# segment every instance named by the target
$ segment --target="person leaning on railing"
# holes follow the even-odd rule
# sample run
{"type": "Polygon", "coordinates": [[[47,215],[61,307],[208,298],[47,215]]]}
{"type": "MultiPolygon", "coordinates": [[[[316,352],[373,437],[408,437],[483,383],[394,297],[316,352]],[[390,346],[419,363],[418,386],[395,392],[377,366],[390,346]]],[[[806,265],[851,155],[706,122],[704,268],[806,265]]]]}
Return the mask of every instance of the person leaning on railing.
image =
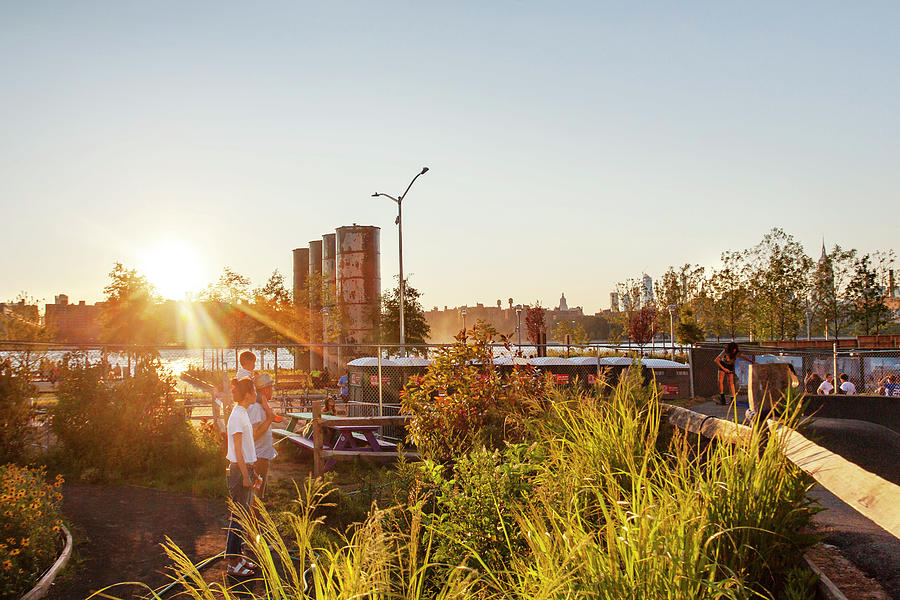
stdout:
{"type": "Polygon", "coordinates": [[[741,353],[737,343],[731,341],[714,360],[719,369],[718,374],[719,396],[718,403],[722,405],[726,404],[724,393],[724,382],[726,378],[730,385],[732,398],[736,398],[735,374],[736,362],[740,357],[754,365],[756,363],[753,359],[741,353]]]}

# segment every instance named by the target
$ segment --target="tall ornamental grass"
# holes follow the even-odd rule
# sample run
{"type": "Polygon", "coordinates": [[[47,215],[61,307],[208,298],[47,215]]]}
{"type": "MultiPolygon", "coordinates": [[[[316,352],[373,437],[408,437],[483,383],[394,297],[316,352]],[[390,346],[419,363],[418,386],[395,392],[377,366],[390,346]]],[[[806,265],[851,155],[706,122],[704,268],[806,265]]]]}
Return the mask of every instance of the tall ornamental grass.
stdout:
{"type": "MultiPolygon", "coordinates": [[[[426,461],[416,468],[420,475],[395,507],[374,507],[366,521],[344,533],[339,542],[315,543],[322,524],[315,516],[326,492],[310,480],[300,494],[299,506],[270,549],[262,541],[275,524],[263,508],[259,520],[245,518],[248,536],[262,567],[260,585],[265,598],[335,598],[399,599],[440,598],[525,600],[598,598],[623,599],[814,598],[809,575],[800,567],[802,553],[813,540],[802,533],[815,511],[805,496],[811,482],[785,459],[778,436],[768,436],[764,425],[758,426],[741,442],[704,444],[686,435],[664,431],[658,397],[635,370],[623,378],[613,393],[557,391],[542,399],[548,407],[543,415],[528,422],[526,438],[502,451],[478,449],[450,464],[426,461]]],[[[166,545],[190,598],[237,597],[224,583],[207,583],[176,546],[166,545]]],[[[787,424],[796,424],[796,411],[788,411],[787,424]]]]}

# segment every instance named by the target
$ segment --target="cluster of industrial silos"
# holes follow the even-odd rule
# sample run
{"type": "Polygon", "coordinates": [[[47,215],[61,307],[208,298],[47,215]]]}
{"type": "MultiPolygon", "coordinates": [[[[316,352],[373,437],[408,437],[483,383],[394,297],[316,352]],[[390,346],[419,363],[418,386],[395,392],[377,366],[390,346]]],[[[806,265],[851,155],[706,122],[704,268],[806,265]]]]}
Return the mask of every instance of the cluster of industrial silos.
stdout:
{"type": "MultiPolygon", "coordinates": [[[[380,251],[380,227],[354,225],[337,227],[334,233],[323,234],[321,239],[310,241],[308,247],[293,249],[293,288],[295,301],[308,297],[309,306],[297,306],[298,311],[308,310],[310,327],[309,340],[312,345],[309,354],[298,354],[295,367],[315,371],[327,367],[332,374],[340,373],[347,361],[359,355],[352,348],[341,344],[359,344],[374,341],[377,333],[381,299],[380,251]],[[306,294],[307,282],[318,282],[321,278],[323,293],[306,294]]],[[[316,284],[310,288],[320,289],[316,284]]]]}

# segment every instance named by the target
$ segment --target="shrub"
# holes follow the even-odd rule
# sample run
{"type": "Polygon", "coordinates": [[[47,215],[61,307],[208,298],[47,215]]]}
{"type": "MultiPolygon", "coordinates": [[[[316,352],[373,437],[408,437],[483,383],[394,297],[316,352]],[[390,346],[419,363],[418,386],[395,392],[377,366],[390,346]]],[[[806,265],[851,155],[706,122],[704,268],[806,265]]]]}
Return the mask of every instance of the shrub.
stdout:
{"type": "Polygon", "coordinates": [[[220,466],[218,440],[212,435],[193,428],[184,418],[183,411],[174,403],[172,378],[162,372],[157,360],[140,361],[133,377],[120,381],[104,381],[105,369],[101,366],[84,365],[69,369],[61,379],[57,404],[52,411],[53,429],[57,437],[63,468],[78,473],[91,473],[96,480],[138,479],[146,483],[175,484],[218,473],[220,466]]]}
{"type": "Polygon", "coordinates": [[[18,598],[35,584],[42,574],[55,561],[60,547],[60,530],[62,523],[58,508],[62,496],[60,490],[62,479],[59,475],[52,484],[46,481],[43,469],[33,469],[7,464],[0,467],[0,599],[18,598]]]}
{"type": "Polygon", "coordinates": [[[445,462],[482,446],[491,449],[500,448],[507,442],[515,442],[524,440],[529,421],[541,412],[540,401],[548,385],[546,379],[530,368],[518,367],[511,374],[503,375],[494,367],[492,347],[477,338],[472,344],[464,341],[440,350],[421,378],[409,382],[401,395],[402,412],[413,416],[407,427],[408,435],[422,453],[438,462],[445,462]]]}
{"type": "Polygon", "coordinates": [[[0,369],[0,464],[11,462],[22,462],[24,453],[27,449],[29,440],[30,424],[33,414],[29,401],[29,396],[33,393],[34,388],[21,373],[11,367],[0,369]]]}
{"type": "Polygon", "coordinates": [[[530,475],[538,469],[532,462],[534,450],[522,444],[511,446],[504,451],[480,449],[460,458],[455,465],[452,479],[445,477],[445,469],[429,461],[419,464],[423,477],[435,489],[434,511],[425,521],[433,527],[437,537],[434,553],[435,560],[447,564],[456,564],[465,556],[470,568],[502,569],[511,557],[525,548],[515,521],[515,510],[530,497],[532,490],[530,475]]]}

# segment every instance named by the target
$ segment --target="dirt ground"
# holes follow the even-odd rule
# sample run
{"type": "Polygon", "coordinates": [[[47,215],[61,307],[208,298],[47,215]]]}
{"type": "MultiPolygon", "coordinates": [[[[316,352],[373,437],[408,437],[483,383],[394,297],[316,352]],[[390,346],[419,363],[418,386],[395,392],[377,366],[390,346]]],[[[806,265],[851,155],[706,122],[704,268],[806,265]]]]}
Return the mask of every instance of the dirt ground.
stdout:
{"type": "MultiPolygon", "coordinates": [[[[187,494],[130,486],[108,486],[73,483],[64,485],[63,513],[73,526],[76,547],[73,560],[57,580],[47,598],[51,600],[77,600],[86,598],[99,589],[126,581],[141,582],[155,589],[168,584],[171,580],[166,571],[169,562],[161,546],[167,536],[195,563],[224,551],[228,513],[224,500],[199,498],[187,494]]],[[[280,460],[273,463],[272,478],[306,478],[309,465],[280,460]]],[[[135,598],[146,594],[146,589],[133,585],[116,586],[106,594],[120,598],[135,598]]],[[[224,561],[218,560],[203,571],[206,580],[224,582],[224,561]]]]}
{"type": "MultiPolygon", "coordinates": [[[[161,546],[167,535],[193,560],[197,561],[221,552],[224,548],[227,513],[224,501],[196,498],[185,494],[134,487],[113,487],[67,483],[64,487],[63,513],[74,526],[76,545],[75,561],[55,583],[48,597],[52,600],[74,600],[88,597],[94,591],[124,581],[140,581],[152,587],[164,586],[169,580],[162,570],[168,561],[161,546]]],[[[113,596],[127,598],[147,592],[134,586],[122,586],[106,592],[113,596]]]]}

